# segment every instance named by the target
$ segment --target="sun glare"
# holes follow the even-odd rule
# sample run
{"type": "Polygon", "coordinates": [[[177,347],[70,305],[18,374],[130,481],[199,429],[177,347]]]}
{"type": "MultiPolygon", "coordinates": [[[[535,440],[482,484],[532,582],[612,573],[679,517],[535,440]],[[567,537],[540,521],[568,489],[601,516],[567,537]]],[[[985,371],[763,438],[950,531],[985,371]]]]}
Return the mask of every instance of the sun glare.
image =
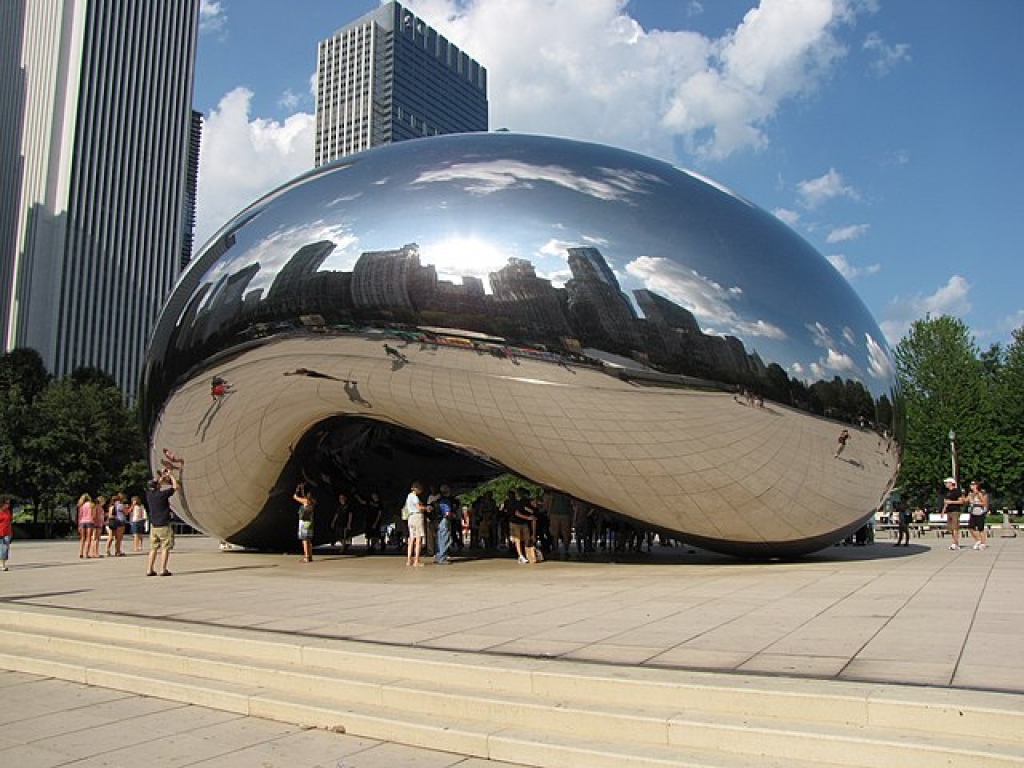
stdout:
{"type": "Polygon", "coordinates": [[[421,264],[435,266],[439,279],[460,282],[463,276],[472,276],[481,278],[484,282],[486,291],[490,292],[488,275],[506,266],[509,254],[498,248],[490,241],[474,237],[452,237],[420,245],[421,264]]]}

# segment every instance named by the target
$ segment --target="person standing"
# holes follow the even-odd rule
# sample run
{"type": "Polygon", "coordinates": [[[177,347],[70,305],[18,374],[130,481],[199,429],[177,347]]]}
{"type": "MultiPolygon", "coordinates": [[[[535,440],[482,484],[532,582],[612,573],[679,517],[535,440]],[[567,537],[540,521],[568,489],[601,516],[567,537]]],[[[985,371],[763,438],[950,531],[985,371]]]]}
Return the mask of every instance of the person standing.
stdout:
{"type": "Polygon", "coordinates": [[[335,546],[340,548],[343,553],[347,551],[351,535],[353,515],[348,494],[342,490],[337,497],[337,510],[331,520],[331,527],[335,537],[335,546]]]}
{"type": "Polygon", "coordinates": [[[139,496],[133,496],[131,501],[130,514],[130,522],[134,543],[134,552],[143,552],[143,536],[146,532],[146,511],[139,496]]]}
{"type": "Polygon", "coordinates": [[[92,558],[100,558],[104,556],[99,554],[99,545],[105,526],[107,498],[103,496],[97,496],[91,507],[92,518],[91,539],[88,556],[92,558]]]}
{"type": "Polygon", "coordinates": [[[560,541],[562,555],[565,559],[569,559],[572,537],[572,526],[571,522],[572,510],[570,497],[561,491],[548,490],[544,495],[545,509],[548,515],[551,544],[551,550],[555,555],[559,555],[560,541]]]}
{"type": "Polygon", "coordinates": [[[406,500],[404,511],[407,516],[408,528],[407,561],[405,565],[419,567],[423,565],[420,560],[425,532],[425,518],[426,504],[421,501],[421,497],[424,492],[424,486],[418,481],[411,483],[411,488],[406,500]]]}
{"type": "Polygon", "coordinates": [[[942,512],[947,516],[947,529],[952,538],[952,543],[948,549],[952,550],[959,550],[959,517],[966,498],[962,490],[958,487],[956,479],[952,477],[948,477],[944,480],[945,488],[942,512]]]}
{"type": "Polygon", "coordinates": [[[910,528],[912,520],[912,513],[907,503],[901,499],[894,504],[894,509],[897,516],[898,536],[895,546],[908,546],[910,539],[910,528]]]}
{"type": "Polygon", "coordinates": [[[972,480],[969,485],[969,489],[966,500],[968,505],[969,517],[968,527],[971,535],[975,542],[972,548],[977,551],[987,548],[986,518],[989,507],[989,498],[987,493],[982,487],[978,480],[972,480]]]}
{"type": "Polygon", "coordinates": [[[80,496],[77,506],[77,519],[80,544],[80,551],[79,555],[80,559],[91,557],[90,551],[92,536],[92,511],[93,503],[90,495],[86,493],[80,496]]]}
{"type": "Polygon", "coordinates": [[[9,558],[9,551],[13,533],[13,514],[9,498],[3,498],[0,502],[0,571],[5,572],[9,570],[7,563],[9,558]]]}
{"type": "Polygon", "coordinates": [[[438,517],[437,544],[434,558],[435,564],[450,564],[450,552],[453,542],[452,527],[455,523],[457,505],[455,499],[451,496],[450,487],[446,484],[441,484],[439,491],[439,495],[435,501],[434,506],[438,517]]]}
{"type": "Polygon", "coordinates": [[[299,483],[293,495],[293,499],[300,504],[298,511],[298,538],[301,544],[303,553],[302,561],[308,563],[313,561],[312,551],[313,543],[313,529],[315,505],[315,497],[306,490],[304,483],[299,483]]]}
{"type": "Polygon", "coordinates": [[[172,523],[173,514],[170,505],[170,499],[178,489],[178,482],[172,473],[166,469],[161,472],[159,477],[151,481],[145,497],[150,525],[150,549],[148,559],[147,576],[158,575],[154,568],[158,551],[161,555],[161,565],[160,576],[169,576],[173,574],[167,569],[170,553],[174,546],[174,533],[172,523]]]}

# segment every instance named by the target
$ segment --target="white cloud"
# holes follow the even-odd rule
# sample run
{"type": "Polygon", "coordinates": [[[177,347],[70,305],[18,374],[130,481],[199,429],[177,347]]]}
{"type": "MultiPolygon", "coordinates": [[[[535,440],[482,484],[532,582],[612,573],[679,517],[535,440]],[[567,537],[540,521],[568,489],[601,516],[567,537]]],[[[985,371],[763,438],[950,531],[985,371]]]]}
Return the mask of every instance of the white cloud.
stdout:
{"type": "Polygon", "coordinates": [[[963,317],[971,311],[969,295],[972,286],[963,276],[953,275],[946,283],[931,294],[924,296],[920,295],[907,299],[897,296],[890,302],[880,326],[890,345],[896,345],[904,336],[913,322],[928,315],[938,316],[945,315],[963,317]]]}
{"type": "Polygon", "coordinates": [[[201,245],[219,228],[245,207],[266,193],[312,167],[314,127],[314,115],[297,113],[280,122],[249,117],[252,92],[244,88],[237,88],[224,96],[204,123],[202,148],[200,158],[196,244],[201,245]]]}
{"type": "MultiPolygon", "coordinates": [[[[850,0],[764,0],[733,29],[715,39],[690,30],[644,29],[630,14],[626,0],[409,0],[403,3],[488,68],[491,127],[584,139],[627,148],[675,162],[677,146],[687,146],[698,160],[713,160],[766,145],[774,117],[786,102],[812,95],[846,52],[836,36],[868,7],[850,0]]],[[[196,241],[201,242],[246,204],[312,165],[313,115],[298,110],[280,123],[250,114],[251,94],[243,88],[227,93],[204,127],[196,241]]],[[[202,0],[203,29],[226,29],[225,2],[202,0]]],[[[297,95],[285,94],[286,103],[302,104],[297,95]]],[[[689,12],[699,12],[700,3],[691,3],[689,12]]]]}
{"type": "Polygon", "coordinates": [[[799,212],[790,209],[778,208],[773,211],[774,215],[780,220],[791,228],[795,228],[799,222],[801,217],[799,212]]]}
{"type": "Polygon", "coordinates": [[[870,229],[870,225],[866,224],[859,224],[857,225],[851,225],[834,229],[827,235],[826,241],[830,244],[858,239],[864,235],[870,229]]]}
{"type": "Polygon", "coordinates": [[[835,254],[826,256],[828,260],[845,279],[852,280],[860,276],[877,274],[881,269],[881,265],[876,263],[863,268],[852,266],[843,254],[835,254]]]}
{"type": "Polygon", "coordinates": [[[201,0],[200,6],[199,29],[201,34],[220,32],[225,29],[227,21],[227,16],[222,3],[215,0],[201,0]]]}
{"type": "Polygon", "coordinates": [[[873,377],[883,380],[887,380],[893,375],[894,371],[893,361],[884,346],[877,341],[869,334],[865,334],[865,340],[868,354],[869,366],[869,371],[873,377]]]}
{"type": "Polygon", "coordinates": [[[874,57],[871,66],[872,72],[880,77],[887,75],[900,64],[911,60],[909,45],[901,43],[897,44],[890,44],[884,41],[879,32],[870,32],[863,43],[863,49],[874,57]]]}
{"type": "Polygon", "coordinates": [[[798,197],[805,208],[812,209],[825,202],[837,198],[859,199],[859,195],[856,190],[846,184],[841,174],[831,167],[828,172],[820,177],[799,182],[797,186],[798,197]]]}
{"type": "Polygon", "coordinates": [[[673,301],[693,313],[704,331],[737,335],[743,338],[761,337],[779,340],[786,338],[785,332],[780,328],[762,319],[745,317],[734,305],[742,299],[742,292],[736,287],[725,287],[691,269],[663,257],[641,256],[626,265],[625,272],[639,280],[648,289],[673,301]]]}
{"type": "MultiPolygon", "coordinates": [[[[846,0],[762,0],[760,6],[748,12],[737,28],[716,39],[689,30],[645,29],[629,15],[625,0],[517,0],[478,0],[470,4],[453,0],[407,0],[406,6],[488,67],[492,127],[578,138],[586,125],[586,138],[672,160],[675,140],[680,140],[700,159],[715,159],[766,145],[770,122],[784,102],[814,93],[832,66],[847,52],[835,37],[838,28],[851,23],[855,15],[846,0]]],[[[691,2],[688,13],[700,12],[702,6],[691,2]]]]}

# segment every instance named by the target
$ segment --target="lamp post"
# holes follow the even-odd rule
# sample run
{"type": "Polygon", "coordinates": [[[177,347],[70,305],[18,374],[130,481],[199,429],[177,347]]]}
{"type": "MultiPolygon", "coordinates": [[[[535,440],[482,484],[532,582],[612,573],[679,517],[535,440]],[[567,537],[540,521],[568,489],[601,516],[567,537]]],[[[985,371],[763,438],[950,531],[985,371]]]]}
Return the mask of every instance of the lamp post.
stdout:
{"type": "Polygon", "coordinates": [[[959,482],[957,465],[956,444],[956,435],[954,429],[949,429],[948,436],[950,442],[951,458],[951,475],[956,483],[957,487],[959,487],[959,482]]]}

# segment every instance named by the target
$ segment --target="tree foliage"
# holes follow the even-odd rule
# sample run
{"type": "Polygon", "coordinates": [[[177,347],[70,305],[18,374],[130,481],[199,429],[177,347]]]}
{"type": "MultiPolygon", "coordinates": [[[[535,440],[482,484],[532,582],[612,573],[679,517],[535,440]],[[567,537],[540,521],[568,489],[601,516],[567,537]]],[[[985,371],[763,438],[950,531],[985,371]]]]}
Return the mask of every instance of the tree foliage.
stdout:
{"type": "Polygon", "coordinates": [[[954,447],[959,481],[977,477],[997,496],[1012,504],[1022,492],[1021,436],[1024,413],[1018,401],[1024,382],[1024,336],[1016,331],[1012,345],[1005,352],[997,345],[981,353],[965,324],[957,318],[943,316],[916,321],[895,350],[897,374],[905,409],[907,429],[899,482],[908,498],[918,503],[934,503],[943,477],[952,473],[954,447]]]}
{"type": "Polygon", "coordinates": [[[145,474],[139,468],[145,466],[145,440],[135,414],[123,405],[123,395],[111,377],[94,369],[81,369],[60,380],[52,380],[37,353],[30,350],[15,350],[0,357],[0,491],[32,505],[36,512],[71,502],[84,492],[109,495],[118,490],[141,492],[145,474]]]}

